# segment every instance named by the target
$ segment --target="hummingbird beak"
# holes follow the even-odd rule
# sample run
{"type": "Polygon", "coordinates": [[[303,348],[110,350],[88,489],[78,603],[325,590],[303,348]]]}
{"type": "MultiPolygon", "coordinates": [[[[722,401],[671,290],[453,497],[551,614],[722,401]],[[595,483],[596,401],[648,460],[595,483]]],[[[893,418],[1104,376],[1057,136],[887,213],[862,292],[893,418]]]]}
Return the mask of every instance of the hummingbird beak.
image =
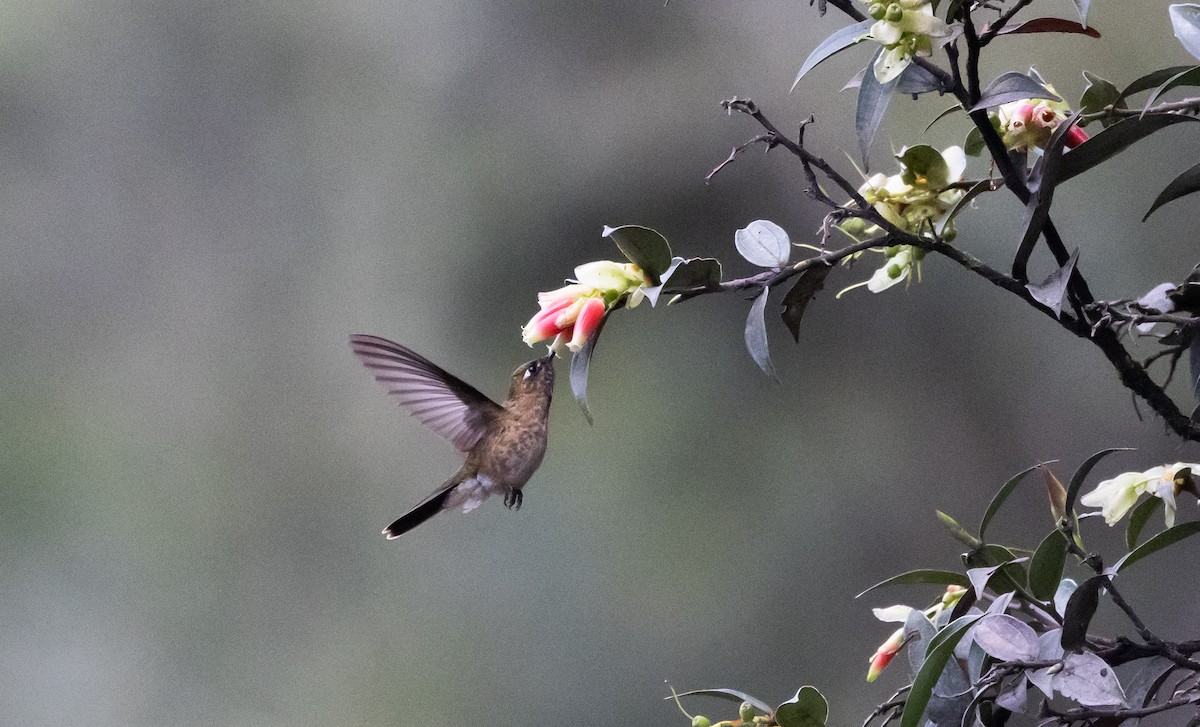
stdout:
{"type": "Polygon", "coordinates": [[[556,355],[554,350],[550,350],[546,356],[540,360],[545,364],[550,364],[552,365],[556,355]]]}

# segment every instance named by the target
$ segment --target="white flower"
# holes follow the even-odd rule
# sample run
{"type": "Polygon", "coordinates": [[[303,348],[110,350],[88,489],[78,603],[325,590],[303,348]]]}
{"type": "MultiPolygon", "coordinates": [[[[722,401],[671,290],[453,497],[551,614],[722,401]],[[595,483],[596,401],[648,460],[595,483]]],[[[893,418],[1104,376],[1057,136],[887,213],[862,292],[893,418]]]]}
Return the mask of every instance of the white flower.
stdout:
{"type": "Polygon", "coordinates": [[[933,44],[932,39],[947,37],[951,32],[950,27],[934,15],[933,8],[929,0],[897,0],[893,2],[872,2],[869,7],[872,17],[876,19],[870,30],[869,36],[884,47],[873,67],[874,76],[879,83],[887,83],[897,78],[916,56],[928,56],[932,54],[933,44]]]}
{"type": "Polygon", "coordinates": [[[1200,464],[1178,462],[1172,465],[1158,466],[1144,472],[1127,472],[1099,483],[1094,490],[1080,497],[1080,504],[1090,507],[1101,507],[1107,525],[1115,525],[1134,505],[1142,494],[1148,493],[1163,500],[1167,528],[1174,525],[1176,510],[1175,496],[1183,489],[1194,489],[1195,485],[1179,476],[1182,470],[1189,469],[1194,473],[1200,473],[1200,464]]]}

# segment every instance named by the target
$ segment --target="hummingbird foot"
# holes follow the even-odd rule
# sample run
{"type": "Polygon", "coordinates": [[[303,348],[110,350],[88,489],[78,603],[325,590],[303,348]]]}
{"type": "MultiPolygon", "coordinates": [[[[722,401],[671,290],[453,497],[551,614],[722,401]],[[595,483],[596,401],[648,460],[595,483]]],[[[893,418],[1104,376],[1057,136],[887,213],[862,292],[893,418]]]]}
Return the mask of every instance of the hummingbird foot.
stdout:
{"type": "Polygon", "coordinates": [[[523,501],[523,495],[521,489],[513,488],[506,493],[504,500],[505,507],[509,509],[519,510],[523,501]]]}

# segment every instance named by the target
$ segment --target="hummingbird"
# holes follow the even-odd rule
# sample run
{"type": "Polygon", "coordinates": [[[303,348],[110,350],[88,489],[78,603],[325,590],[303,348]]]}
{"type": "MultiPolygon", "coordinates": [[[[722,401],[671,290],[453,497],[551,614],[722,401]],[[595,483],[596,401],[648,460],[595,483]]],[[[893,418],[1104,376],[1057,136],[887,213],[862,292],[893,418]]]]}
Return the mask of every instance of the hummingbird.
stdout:
{"type": "Polygon", "coordinates": [[[543,461],[548,435],[548,417],[555,377],[553,364],[554,352],[522,364],[513,372],[508,398],[500,405],[467,383],[401,344],[374,335],[357,334],[350,336],[351,349],[379,383],[426,426],[447,439],[467,457],[458,471],[418,504],[382,531],[389,540],[397,538],[444,510],[459,506],[468,513],[493,494],[503,493],[506,508],[519,509],[523,500],[522,489],[543,461]]]}

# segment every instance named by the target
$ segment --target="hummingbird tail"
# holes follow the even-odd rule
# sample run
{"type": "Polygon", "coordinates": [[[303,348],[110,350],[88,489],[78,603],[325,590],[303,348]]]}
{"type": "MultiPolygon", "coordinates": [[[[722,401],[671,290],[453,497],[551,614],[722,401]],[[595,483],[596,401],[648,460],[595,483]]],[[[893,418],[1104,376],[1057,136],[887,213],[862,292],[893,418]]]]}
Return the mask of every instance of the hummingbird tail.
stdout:
{"type": "Polygon", "coordinates": [[[410,510],[382,531],[386,538],[390,540],[398,538],[432,517],[446,507],[446,501],[454,491],[457,483],[453,482],[435,492],[419,504],[410,510]]]}

